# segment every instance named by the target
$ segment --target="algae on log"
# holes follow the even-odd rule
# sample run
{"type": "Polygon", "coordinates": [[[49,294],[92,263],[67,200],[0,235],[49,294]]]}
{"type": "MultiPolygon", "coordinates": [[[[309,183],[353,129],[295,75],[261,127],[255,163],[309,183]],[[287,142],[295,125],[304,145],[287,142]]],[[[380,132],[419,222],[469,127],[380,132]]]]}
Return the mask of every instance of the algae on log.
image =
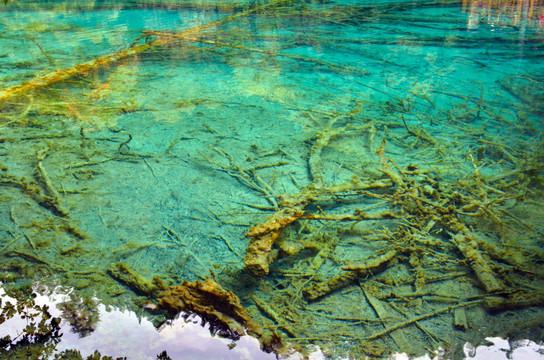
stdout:
{"type": "Polygon", "coordinates": [[[530,292],[518,292],[510,294],[506,297],[496,296],[489,296],[484,299],[484,306],[488,311],[495,312],[517,309],[536,306],[540,307],[544,306],[544,291],[532,291],[530,292]]]}
{"type": "Polygon", "coordinates": [[[310,301],[316,300],[348,285],[358,279],[381,272],[387,269],[390,263],[399,253],[399,249],[392,249],[379,256],[365,260],[363,263],[351,265],[342,268],[345,270],[337,276],[326,281],[313,283],[305,288],[303,291],[304,296],[310,301]]]}
{"type": "Polygon", "coordinates": [[[232,292],[224,289],[213,279],[207,277],[205,281],[198,281],[192,282],[186,281],[176,286],[168,287],[156,276],[151,284],[137,274],[125,263],[120,262],[111,265],[108,271],[109,275],[138,294],[156,300],[159,308],[167,311],[171,318],[183,311],[197,314],[210,324],[210,331],[220,334],[231,339],[236,340],[247,333],[257,338],[265,352],[280,352],[284,348],[281,338],[272,330],[264,329],[252,320],[240,302],[239,298],[232,292]]]}
{"type": "Polygon", "coordinates": [[[125,285],[139,295],[150,297],[152,297],[156,290],[161,287],[162,284],[158,278],[154,279],[154,283],[158,284],[151,284],[143,279],[130,268],[127,264],[122,262],[117,262],[119,263],[112,264],[108,270],[108,274],[113,278],[125,285]]]}
{"type": "Polygon", "coordinates": [[[263,349],[268,352],[281,350],[283,346],[281,339],[274,331],[265,330],[251,319],[235,294],[222,288],[215,280],[207,277],[205,281],[197,281],[193,282],[185,281],[179,285],[167,288],[159,294],[158,307],[167,310],[170,316],[174,316],[183,311],[195,313],[199,315],[210,324],[211,332],[219,332],[223,335],[235,340],[244,335],[247,328],[247,334],[257,337],[263,349]]]}
{"type": "Polygon", "coordinates": [[[247,236],[252,238],[248,247],[244,261],[245,269],[255,276],[260,277],[267,275],[269,271],[269,266],[273,261],[275,257],[272,247],[275,242],[285,227],[302,217],[306,202],[300,202],[297,206],[285,208],[277,212],[266,222],[255,227],[252,226],[247,236]]]}
{"type": "Polygon", "coordinates": [[[504,290],[505,288],[501,281],[496,276],[488,263],[484,258],[479,250],[477,242],[470,235],[460,234],[456,234],[453,239],[458,248],[468,261],[487,293],[496,293],[504,290]]]}

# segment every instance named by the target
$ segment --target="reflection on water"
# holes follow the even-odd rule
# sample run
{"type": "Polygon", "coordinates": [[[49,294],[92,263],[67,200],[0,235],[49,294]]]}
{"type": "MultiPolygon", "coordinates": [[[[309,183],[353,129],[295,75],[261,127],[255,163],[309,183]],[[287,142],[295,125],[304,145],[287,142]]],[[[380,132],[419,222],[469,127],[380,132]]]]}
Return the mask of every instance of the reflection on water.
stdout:
{"type": "MultiPolygon", "coordinates": [[[[12,359],[24,353],[29,358],[40,356],[58,357],[62,355],[73,360],[77,357],[86,358],[98,353],[105,357],[129,359],[217,359],[256,360],[277,359],[276,355],[264,353],[260,350],[258,341],[250,336],[243,336],[235,342],[211,335],[208,324],[197,315],[180,314],[180,317],[157,328],[151,321],[127,310],[122,310],[95,303],[95,307],[90,311],[73,299],[73,291],[66,295],[53,292],[46,296],[35,293],[28,299],[20,293],[11,298],[1,289],[0,297],[3,305],[1,317],[3,322],[0,328],[1,347],[0,358],[7,356],[12,359]],[[24,349],[27,345],[32,345],[34,350],[24,349]],[[87,315],[92,312],[93,321],[89,320],[87,315]],[[77,324],[83,322],[88,326],[83,328],[77,324]],[[10,312],[11,305],[18,310],[10,312]],[[67,304],[71,304],[71,310],[67,311],[67,304]]],[[[526,360],[543,358],[542,346],[528,340],[512,342],[498,338],[486,338],[488,344],[475,347],[468,343],[464,347],[465,359],[488,360],[526,360]]],[[[323,359],[324,355],[320,350],[316,350],[306,355],[306,359],[314,360],[323,359]]],[[[301,354],[293,353],[280,358],[284,360],[296,360],[304,358],[301,354]]],[[[391,360],[408,360],[407,354],[392,354],[391,360]]],[[[431,358],[427,355],[413,360],[426,360],[431,358]]],[[[441,354],[432,359],[440,359],[441,354]]]]}
{"type": "Polygon", "coordinates": [[[50,354],[51,356],[75,349],[85,358],[97,351],[103,355],[115,358],[142,359],[156,359],[160,354],[167,355],[172,359],[276,359],[275,355],[262,352],[256,339],[245,335],[235,342],[224,338],[211,336],[208,324],[204,324],[201,318],[196,315],[180,317],[163,325],[157,329],[154,324],[145,318],[139,317],[133,312],[107,307],[102,304],[95,304],[93,310],[72,304],[72,310],[66,311],[67,303],[74,303],[70,295],[52,294],[48,296],[35,294],[32,300],[25,301],[24,306],[14,298],[7,296],[3,291],[1,298],[5,309],[8,303],[14,305],[19,311],[8,315],[9,319],[0,326],[0,337],[11,336],[11,346],[2,347],[17,354],[26,352],[19,349],[31,343],[39,348],[29,358],[36,358],[41,354],[50,354]],[[29,337],[28,341],[21,341],[22,334],[31,332],[29,325],[35,325],[39,333],[50,335],[29,337]],[[55,317],[63,320],[51,330],[49,323],[56,323],[55,317]],[[87,318],[92,311],[93,321],[87,318]],[[86,323],[86,328],[80,327],[81,323],[86,323]],[[54,321],[48,321],[51,316],[54,321]]]}
{"type": "MultiPolygon", "coordinates": [[[[194,344],[225,350],[226,341],[206,336],[180,319],[156,332],[144,317],[137,333],[130,329],[138,313],[163,324],[166,312],[194,311],[236,331],[249,326],[262,344],[284,344],[287,349],[320,347],[329,358],[386,358],[395,351],[415,356],[440,350],[443,358],[462,358],[464,343],[483,344],[487,336],[543,341],[544,273],[544,154],[544,80],[543,1],[327,1],[279,0],[256,2],[202,1],[104,1],[38,2],[17,0],[0,7],[0,279],[12,290],[35,282],[74,289],[57,306],[65,335],[58,345],[53,319],[42,325],[50,332],[41,341],[61,347],[71,336],[86,355],[105,342],[126,352],[105,354],[123,356],[142,349],[120,347],[120,342],[138,344],[148,338],[160,345],[144,356],[155,357],[161,351],[195,351],[194,344]]],[[[254,345],[238,346],[221,356],[269,357],[254,345]]]]}
{"type": "Polygon", "coordinates": [[[469,16],[467,22],[467,29],[473,29],[477,28],[480,21],[496,27],[516,25],[514,26],[535,27],[540,30],[544,29],[544,13],[542,10],[542,2],[538,1],[516,0],[518,1],[503,0],[493,1],[463,0],[463,10],[469,12],[469,16]]]}
{"type": "Polygon", "coordinates": [[[507,360],[508,359],[516,360],[535,359],[535,360],[544,358],[542,344],[538,344],[532,341],[526,340],[515,342],[510,342],[506,340],[498,338],[486,338],[489,344],[476,347],[469,344],[465,344],[464,351],[467,359],[507,360]]]}

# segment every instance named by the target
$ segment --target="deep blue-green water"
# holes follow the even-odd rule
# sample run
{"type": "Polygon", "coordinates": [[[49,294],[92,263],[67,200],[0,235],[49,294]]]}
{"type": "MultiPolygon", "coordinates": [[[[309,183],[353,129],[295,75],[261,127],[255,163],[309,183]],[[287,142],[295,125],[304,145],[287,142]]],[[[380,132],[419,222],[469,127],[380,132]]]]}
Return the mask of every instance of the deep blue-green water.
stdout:
{"type": "MultiPolygon", "coordinates": [[[[1,343],[0,358],[53,358],[69,349],[79,350],[83,359],[97,349],[102,355],[153,360],[164,350],[172,359],[264,359],[314,353],[314,358],[387,358],[393,353],[453,359],[471,357],[466,344],[480,345],[490,336],[539,344],[544,341],[544,137],[544,5],[542,1],[349,1],[276,0],[266,1],[16,1],[0,5],[0,274],[4,289],[0,336],[11,335],[1,343]],[[194,327],[164,306],[167,291],[184,282],[204,281],[212,272],[217,285],[232,293],[254,324],[280,336],[285,347],[269,354],[261,351],[257,340],[244,336],[235,348],[224,327],[194,327]],[[20,302],[19,311],[50,302],[51,316],[60,318],[61,334],[28,337],[8,304],[20,302]]],[[[230,316],[224,299],[207,295],[213,309],[230,316]]],[[[188,315],[210,317],[188,306],[188,315]]]]}

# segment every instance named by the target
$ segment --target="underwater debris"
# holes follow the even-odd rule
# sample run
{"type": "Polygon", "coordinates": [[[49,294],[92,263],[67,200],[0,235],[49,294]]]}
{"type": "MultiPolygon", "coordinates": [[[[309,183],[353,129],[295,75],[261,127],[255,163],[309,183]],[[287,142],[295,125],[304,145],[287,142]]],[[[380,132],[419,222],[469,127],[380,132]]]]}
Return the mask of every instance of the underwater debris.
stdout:
{"type": "Polygon", "coordinates": [[[208,276],[205,281],[188,282],[187,280],[176,286],[166,286],[159,278],[155,277],[152,284],[144,280],[125,263],[119,262],[111,266],[107,273],[112,277],[128,287],[137,294],[157,301],[158,308],[167,311],[171,318],[182,312],[193,313],[197,314],[210,324],[210,331],[235,340],[247,333],[260,341],[262,349],[268,352],[281,351],[284,347],[280,337],[272,330],[263,328],[251,319],[235,294],[222,288],[216,281],[208,276]]]}
{"type": "MultiPolygon", "coordinates": [[[[112,54],[102,56],[88,62],[79,64],[68,68],[57,70],[43,76],[40,76],[12,87],[0,90],[0,103],[7,101],[19,95],[24,95],[31,91],[45,88],[56,83],[64,81],[77,75],[104,67],[108,65],[114,64],[128,57],[135,56],[155,47],[166,45],[172,42],[171,38],[160,37],[152,41],[141,44],[136,43],[141,39],[150,35],[144,34],[143,36],[135,40],[132,46],[128,48],[112,54]]],[[[263,10],[270,6],[278,6],[289,2],[291,0],[276,0],[263,5],[251,7],[247,10],[217,20],[180,31],[176,35],[189,37],[198,35],[204,30],[223,24],[237,18],[246,16],[252,13],[263,10]]]]}
{"type": "Polygon", "coordinates": [[[259,339],[262,349],[268,352],[279,351],[283,348],[282,340],[274,331],[262,328],[251,319],[235,294],[222,288],[216,281],[208,276],[205,281],[197,281],[193,282],[185,281],[179,285],[166,288],[158,294],[158,307],[167,310],[171,317],[183,311],[197,314],[210,324],[210,328],[213,333],[219,333],[224,336],[235,340],[246,333],[259,339]]]}
{"type": "Polygon", "coordinates": [[[126,256],[155,245],[156,245],[156,242],[142,243],[138,243],[133,241],[129,241],[119,248],[112,250],[112,254],[116,254],[120,253],[124,255],[126,258],[126,256]]]}
{"type": "MultiPolygon", "coordinates": [[[[258,192],[262,193],[275,209],[278,205],[272,193],[273,192],[269,185],[264,182],[255,171],[263,166],[259,166],[245,169],[237,165],[233,157],[228,153],[208,143],[208,147],[230,161],[228,166],[226,166],[213,160],[203,154],[205,160],[214,165],[239,181],[244,185],[258,192]]],[[[279,163],[265,166],[266,167],[281,166],[288,163],[280,162],[279,163]]]]}
{"type": "MultiPolygon", "coordinates": [[[[534,306],[543,306],[542,292],[530,292],[513,273],[500,264],[511,264],[511,269],[534,276],[541,276],[532,271],[515,256],[495,246],[479,234],[473,219],[484,219],[505,228],[511,229],[504,219],[504,212],[500,205],[510,196],[503,191],[499,191],[484,183],[477,171],[471,179],[464,178],[453,184],[439,183],[428,171],[411,164],[402,169],[385,155],[385,139],[377,152],[380,165],[377,169],[388,178],[364,179],[355,176],[352,181],[327,187],[320,173],[324,171],[319,154],[331,139],[327,134],[319,134],[310,154],[309,168],[314,181],[298,194],[277,196],[279,210],[264,222],[251,228],[247,235],[251,239],[246,255],[245,268],[250,274],[259,277],[267,274],[269,266],[280,253],[272,247],[283,231],[294,223],[303,220],[336,220],[401,219],[395,231],[386,230],[380,231],[380,238],[390,245],[359,264],[347,263],[340,274],[328,280],[313,272],[304,273],[298,269],[289,275],[301,278],[282,293],[272,297],[281,304],[288,294],[298,308],[304,308],[331,293],[356,282],[364,289],[371,278],[387,279],[386,271],[401,266],[408,266],[414,275],[408,280],[416,290],[413,298],[436,295],[438,301],[452,301],[456,304],[421,314],[411,315],[391,302],[386,303],[405,316],[391,324],[390,317],[382,330],[360,339],[361,343],[373,344],[373,340],[389,335],[402,351],[410,351],[409,343],[398,330],[413,324],[429,335],[430,330],[422,327],[420,321],[450,312],[454,313],[454,326],[461,331],[471,330],[466,320],[466,308],[480,306],[491,312],[534,306]],[[438,281],[447,281],[447,275],[429,275],[429,265],[422,260],[431,254],[452,263],[468,266],[485,297],[468,300],[460,296],[448,299],[428,289],[427,284],[438,281]],[[383,200],[389,207],[375,214],[325,214],[318,206],[319,214],[306,212],[310,205],[326,199],[333,194],[338,195],[344,193],[360,193],[383,200]],[[296,297],[301,288],[306,302],[296,297]],[[458,259],[459,253],[464,257],[464,261],[458,259]]],[[[282,314],[255,297],[255,302],[263,314],[274,321],[277,326],[296,341],[311,339],[300,335],[287,319],[296,324],[299,320],[291,305],[285,304],[287,314],[282,314]]],[[[365,291],[367,300],[379,314],[387,312],[380,307],[379,297],[365,291]]],[[[302,241],[299,231],[299,238],[282,239],[277,245],[282,250],[287,242],[302,241]]],[[[325,132],[339,136],[345,129],[334,129],[330,126],[325,132]]],[[[407,296],[392,291],[389,296],[407,301],[407,296]]],[[[519,220],[512,215],[511,219],[528,228],[519,220]]],[[[466,273],[457,273],[451,275],[467,277],[466,273]]]]}
{"type": "Polygon", "coordinates": [[[430,313],[419,315],[407,320],[401,322],[389,327],[382,331],[369,336],[365,337],[366,340],[370,340],[378,338],[390,333],[391,332],[422,320],[437,316],[443,313],[448,312],[460,308],[473,306],[482,303],[483,300],[474,300],[472,301],[466,302],[454,305],[439,309],[430,313]]]}
{"type": "Polygon", "coordinates": [[[484,259],[478,247],[478,243],[468,236],[463,234],[456,234],[453,239],[459,249],[468,260],[475,273],[487,292],[490,293],[498,292],[504,290],[504,285],[497,279],[488,263],[484,259]]]}
{"type": "Polygon", "coordinates": [[[159,289],[155,284],[151,284],[144,280],[129,267],[130,266],[123,262],[119,262],[111,265],[108,270],[108,274],[112,277],[132,290],[137,294],[149,297],[153,297],[155,291],[159,289]]]}
{"type": "Polygon", "coordinates": [[[345,271],[336,277],[320,283],[314,283],[303,290],[303,292],[306,298],[311,301],[316,300],[334,291],[346,286],[360,278],[364,278],[369,275],[378,273],[388,268],[388,263],[401,253],[396,249],[392,249],[381,255],[370,259],[360,264],[342,267],[345,271]]]}
{"type": "MultiPolygon", "coordinates": [[[[479,238],[461,219],[462,215],[467,215],[469,210],[476,216],[483,214],[477,210],[486,207],[486,214],[493,214],[493,208],[480,204],[478,200],[469,196],[460,196],[459,192],[445,193],[447,189],[435,188],[427,189],[425,182],[419,183],[415,178],[408,178],[407,173],[400,172],[398,167],[390,165],[391,160],[386,158],[384,150],[385,140],[377,152],[382,166],[379,170],[388,176],[397,186],[397,190],[392,198],[397,206],[401,206],[405,217],[418,216],[410,220],[410,224],[417,224],[421,231],[427,232],[438,224],[447,228],[452,232],[451,236],[454,243],[467,260],[487,294],[493,294],[502,293],[503,297],[498,296],[486,298],[485,304],[486,308],[494,310],[535,305],[540,305],[543,297],[539,293],[531,294],[523,293],[510,296],[506,294],[506,288],[495,271],[490,259],[483,255],[483,250],[494,250],[495,248],[479,238]],[[448,206],[448,202],[457,204],[448,206]]],[[[327,281],[313,283],[303,291],[308,300],[315,300],[333,291],[345,286],[358,278],[360,272],[364,275],[375,267],[384,270],[383,265],[398,255],[398,250],[393,249],[384,254],[374,258],[361,266],[346,265],[342,268],[349,271],[327,281]]],[[[420,242],[411,232],[415,231],[413,228],[410,232],[403,232],[389,235],[395,238],[402,239],[406,242],[414,241],[420,242]]],[[[418,262],[412,262],[411,266],[416,266],[418,262]]],[[[519,264],[512,259],[508,262],[519,264]]],[[[406,251],[412,249],[405,246],[406,251]]],[[[498,215],[491,218],[498,219],[498,215]]]]}
{"type": "Polygon", "coordinates": [[[49,210],[60,217],[66,217],[70,214],[60,205],[59,207],[58,198],[48,196],[43,194],[41,189],[35,181],[28,181],[24,178],[18,178],[8,173],[7,169],[8,168],[0,164],[2,171],[0,174],[0,184],[18,187],[20,189],[26,194],[28,195],[41,206],[49,210]]]}
{"type": "Polygon", "coordinates": [[[504,311],[513,309],[517,309],[534,306],[538,306],[540,307],[544,306],[544,292],[540,291],[525,292],[518,291],[508,295],[507,297],[495,296],[486,297],[484,300],[484,305],[487,310],[492,311],[504,311]]]}
{"type": "Polygon", "coordinates": [[[458,308],[454,310],[454,314],[453,319],[454,317],[453,323],[455,328],[461,330],[465,331],[469,329],[466,312],[464,308],[458,308]]]}
{"type": "MultiPolygon", "coordinates": [[[[336,128],[332,127],[340,119],[336,116],[328,122],[324,130],[318,134],[317,139],[311,149],[308,164],[313,181],[298,194],[294,195],[282,195],[277,197],[279,210],[274,213],[266,222],[252,227],[246,235],[251,238],[244,261],[245,269],[251,274],[257,277],[268,275],[270,264],[276,259],[276,254],[271,248],[283,230],[298,219],[309,218],[313,216],[305,214],[305,208],[314,202],[328,198],[342,192],[354,192],[391,186],[390,181],[376,180],[365,180],[355,177],[349,182],[332,185],[326,188],[323,173],[323,165],[321,157],[322,150],[326,147],[333,138],[341,136],[347,131],[362,132],[371,129],[374,123],[368,123],[360,126],[348,125],[336,128]]],[[[395,217],[392,213],[388,212],[376,215],[368,214],[359,211],[353,215],[335,215],[329,219],[344,220],[360,220],[395,217]]],[[[327,216],[314,215],[315,220],[321,217],[326,220],[327,216]]]]}
{"type": "Polygon", "coordinates": [[[236,49],[251,53],[258,53],[267,55],[273,57],[282,57],[297,61],[310,63],[328,68],[330,71],[342,74],[350,74],[367,75],[371,73],[366,70],[359,68],[343,66],[314,58],[301,56],[297,56],[290,54],[278,52],[273,50],[269,50],[245,46],[238,44],[222,42],[223,41],[208,40],[197,37],[193,37],[183,34],[169,33],[161,31],[143,31],[141,32],[147,36],[156,36],[166,38],[177,39],[189,42],[193,42],[211,45],[215,47],[223,47],[231,49],[236,49]]]}
{"type": "MultiPolygon", "coordinates": [[[[296,342],[359,349],[367,356],[378,357],[397,346],[402,350],[409,346],[398,333],[406,333],[420,349],[471,336],[479,315],[486,320],[496,316],[484,313],[542,305],[542,296],[536,290],[542,282],[541,256],[534,245],[542,231],[536,217],[539,208],[525,218],[525,204],[540,205],[542,178],[542,147],[525,137],[531,126],[505,127],[505,134],[498,136],[491,130],[505,123],[515,105],[493,114],[482,93],[476,98],[469,83],[446,95],[463,100],[460,104],[445,103],[436,97],[441,86],[414,71],[392,92],[384,92],[379,78],[356,79],[363,72],[353,72],[350,66],[334,68],[326,60],[330,49],[363,54],[364,48],[379,44],[435,52],[424,47],[455,43],[477,47],[481,40],[462,41],[456,37],[425,36],[419,46],[416,39],[389,39],[386,32],[375,39],[352,37],[350,30],[337,37],[338,27],[347,25],[358,31],[372,18],[416,20],[398,12],[405,6],[417,7],[423,2],[347,7],[320,2],[296,3],[270,23],[261,17],[279,15],[275,10],[185,37],[198,44],[185,54],[191,43],[169,41],[170,47],[125,59],[143,86],[151,76],[162,80],[164,66],[173,74],[181,63],[186,70],[203,61],[214,66],[212,73],[237,66],[264,69],[268,62],[277,70],[279,82],[296,77],[297,98],[263,97],[270,105],[238,98],[239,90],[219,81],[228,94],[215,100],[216,79],[206,83],[207,72],[198,73],[196,84],[214,89],[213,96],[190,100],[191,92],[146,108],[124,100],[124,107],[100,108],[103,92],[109,84],[118,92],[131,90],[133,99],[155,100],[136,87],[121,86],[123,76],[111,75],[108,81],[94,81],[86,74],[38,92],[10,98],[0,118],[7,120],[0,125],[10,136],[2,154],[24,153],[17,142],[34,136],[34,149],[43,149],[45,143],[57,152],[73,151],[73,157],[54,162],[43,156],[40,170],[36,163],[36,150],[28,154],[31,164],[26,172],[42,196],[56,200],[62,209],[84,217],[85,227],[101,235],[101,250],[118,240],[117,232],[152,232],[159,221],[156,216],[142,229],[134,228],[125,212],[116,214],[115,223],[107,218],[117,210],[105,182],[113,168],[137,174],[137,167],[120,168],[107,161],[130,161],[147,166],[157,181],[144,178],[135,187],[150,186],[149,191],[134,193],[151,208],[156,201],[148,195],[166,189],[160,182],[176,182],[176,166],[207,146],[222,156],[214,165],[252,190],[242,200],[237,182],[232,188],[233,203],[251,206],[249,198],[260,204],[266,198],[271,206],[252,205],[259,211],[273,211],[268,218],[254,220],[255,212],[238,212],[235,204],[228,211],[238,221],[199,219],[207,229],[199,241],[199,258],[173,230],[167,229],[176,248],[164,249],[151,268],[164,279],[178,281],[181,275],[210,267],[205,249],[240,251],[228,226],[237,225],[249,230],[243,244],[249,243],[244,266],[257,280],[240,274],[240,255],[222,259],[220,278],[233,276],[229,288],[243,300],[253,299],[255,305],[248,309],[296,342]],[[160,156],[169,141],[161,142],[154,162],[129,151],[128,141],[89,136],[97,125],[88,120],[91,110],[111,119],[138,106],[141,113],[128,115],[112,131],[121,135],[125,123],[137,137],[141,120],[167,118],[163,110],[171,105],[177,115],[181,106],[202,106],[202,98],[213,102],[213,112],[197,112],[209,131],[176,125],[177,137],[165,151],[167,159],[160,156]],[[275,127],[282,122],[274,120],[275,132],[297,130],[281,138],[279,146],[286,146],[290,166],[260,172],[251,153],[247,166],[227,161],[245,157],[244,146],[261,146],[257,139],[271,134],[260,123],[287,117],[291,127],[275,127]],[[443,331],[422,321],[404,322],[439,309],[436,303],[457,303],[481,298],[476,311],[467,310],[470,322],[456,326],[466,333],[453,330],[450,313],[462,314],[464,307],[436,314],[435,320],[446,324],[443,331]],[[68,144],[61,134],[34,135],[54,125],[72,126],[75,120],[82,129],[80,140],[68,144]],[[222,123],[231,120],[247,120],[258,137],[249,141],[242,132],[233,135],[222,123]],[[394,98],[404,91],[412,102],[384,113],[383,96],[394,98]],[[295,16],[312,21],[307,35],[297,31],[284,21],[296,23],[295,16]],[[78,180],[75,186],[69,172],[54,172],[61,162],[68,170],[93,165],[89,172],[72,173],[78,180]],[[260,107],[263,117],[246,112],[238,118],[233,103],[248,109],[260,107]],[[364,341],[362,337],[392,328],[397,322],[400,327],[379,338],[364,341]],[[198,139],[186,147],[179,145],[173,155],[168,152],[182,139],[198,139]],[[316,70],[328,72],[313,83],[303,73],[315,74],[316,70]],[[103,159],[109,151],[101,144],[115,142],[116,154],[103,159]],[[248,22],[267,33],[243,31],[248,22]],[[343,72],[350,75],[346,84],[333,78],[343,72]],[[56,96],[59,91],[78,95],[67,99],[56,96]],[[322,132],[314,130],[329,119],[333,119],[322,132]],[[467,169],[466,160],[473,156],[474,170],[467,169]],[[202,266],[187,267],[190,256],[202,266]],[[354,102],[360,110],[343,113],[354,102]],[[85,218],[91,207],[97,219],[85,218]],[[104,203],[92,198],[105,192],[104,203]],[[295,195],[278,196],[278,188],[295,195]],[[95,109],[83,105],[94,100],[95,109]],[[158,72],[142,74],[150,67],[158,72]],[[310,175],[311,185],[302,184],[310,175]],[[210,234],[210,226],[220,234],[210,234]],[[307,162],[308,169],[296,164],[307,162]]],[[[20,227],[34,226],[29,250],[7,253],[10,264],[28,263],[42,265],[60,253],[67,260],[66,269],[54,267],[60,279],[77,273],[96,288],[90,274],[103,277],[114,302],[127,300],[112,278],[137,294],[155,300],[166,288],[120,262],[111,266],[106,276],[108,265],[152,243],[96,252],[92,244],[99,241],[76,242],[87,252],[82,255],[73,242],[53,247],[46,234],[48,225],[83,239],[80,229],[48,222],[27,222],[20,227]],[[107,256],[99,266],[87,262],[92,252],[107,256]]],[[[194,219],[192,206],[178,218],[179,209],[166,200],[161,205],[161,216],[175,217],[185,237],[183,220],[194,219]]],[[[17,228],[4,234],[1,252],[24,247],[17,228]]],[[[1,183],[10,187],[4,197],[29,204],[33,201],[15,186],[1,183]]],[[[124,74],[114,61],[90,76],[102,79],[106,73],[124,74]]],[[[373,60],[395,66],[405,65],[366,55],[355,66],[371,68],[373,60]]],[[[159,252],[159,246],[129,259],[135,263],[159,252]]],[[[454,72],[456,59],[450,65],[436,60],[435,68],[454,72]]],[[[54,217],[33,204],[29,209],[62,223],[71,223],[54,217]]],[[[443,4],[424,2],[425,12],[443,4]]],[[[378,76],[403,78],[395,70],[378,76]]],[[[159,87],[167,96],[174,95],[171,88],[159,87]]],[[[422,27],[436,26],[423,20],[417,20],[422,27]]],[[[147,32],[143,35],[166,37],[170,35],[147,32]]],[[[505,99],[491,89],[489,96],[505,99]]],[[[222,207],[231,199],[217,199],[222,207]]],[[[515,117],[529,121],[520,111],[515,117]]],[[[136,149],[143,141],[129,143],[136,149]]],[[[278,146],[271,138],[266,146],[278,146]]],[[[119,178],[119,186],[130,183],[119,178]]],[[[154,143],[145,146],[152,153],[154,143]]]]}
{"type": "Polygon", "coordinates": [[[329,187],[316,188],[310,185],[295,196],[285,195],[278,197],[278,205],[280,209],[265,222],[256,226],[251,226],[250,231],[245,235],[251,238],[244,261],[245,269],[254,276],[261,277],[268,274],[270,265],[275,259],[277,255],[272,248],[277,239],[285,228],[297,220],[302,219],[352,221],[396,218],[394,214],[388,211],[377,213],[367,213],[360,211],[356,211],[352,214],[318,215],[306,214],[304,209],[311,204],[340,192],[358,191],[388,187],[392,184],[387,181],[364,181],[355,177],[351,182],[333,185],[329,187]]]}
{"type": "Polygon", "coordinates": [[[38,152],[37,157],[37,161],[36,168],[37,178],[43,186],[47,195],[52,198],[51,202],[52,208],[56,214],[60,215],[64,217],[70,216],[68,212],[61,203],[61,199],[59,194],[55,188],[52,184],[51,180],[43,165],[43,161],[45,158],[49,149],[46,147],[38,152]]]}
{"type": "MultiPolygon", "coordinates": [[[[372,295],[372,291],[369,289],[360,281],[361,290],[362,289],[366,299],[373,309],[381,323],[384,329],[387,329],[387,321],[391,320],[392,316],[390,307],[393,307],[393,305],[389,306],[381,302],[379,299],[372,295]]],[[[408,340],[403,331],[399,331],[399,329],[395,329],[397,330],[392,330],[388,333],[391,337],[399,349],[403,349],[406,353],[411,355],[417,353],[417,349],[415,349],[412,343],[408,340]]]]}
{"type": "Polygon", "coordinates": [[[248,272],[257,277],[261,277],[267,275],[269,271],[269,265],[274,261],[277,254],[272,251],[272,247],[284,228],[298,219],[305,213],[301,210],[307,204],[303,201],[298,204],[292,204],[288,207],[276,213],[268,220],[264,223],[250,229],[247,236],[252,238],[246,252],[244,263],[245,268],[248,272]]]}

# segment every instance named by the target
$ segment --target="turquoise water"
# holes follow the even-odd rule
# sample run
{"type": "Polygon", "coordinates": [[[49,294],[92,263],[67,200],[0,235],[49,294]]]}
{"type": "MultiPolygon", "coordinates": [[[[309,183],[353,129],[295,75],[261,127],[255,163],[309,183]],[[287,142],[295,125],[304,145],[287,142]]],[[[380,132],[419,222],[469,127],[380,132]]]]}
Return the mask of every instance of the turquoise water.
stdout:
{"type": "MultiPolygon", "coordinates": [[[[104,355],[148,359],[165,350],[173,358],[272,358],[242,342],[253,356],[230,351],[230,340],[220,340],[225,355],[194,353],[188,343],[173,341],[136,355],[118,353],[119,344],[131,343],[135,354],[150,344],[132,339],[153,338],[148,328],[113,321],[115,310],[154,326],[160,334],[183,327],[165,304],[166,292],[184,281],[203,281],[213,272],[216,283],[236,296],[252,321],[282,338],[285,352],[310,352],[318,346],[325,357],[384,358],[395,352],[418,356],[442,349],[444,358],[462,358],[464,343],[479,344],[488,336],[543,342],[544,223],[543,219],[544,7],[542,1],[488,2],[452,1],[307,1],[231,2],[227,1],[37,2],[16,0],[0,7],[0,275],[7,294],[17,290],[53,297],[70,294],[57,313],[66,334],[72,330],[82,337],[39,338],[32,349],[50,354],[78,348],[85,357],[97,349],[104,355]],[[112,342],[88,339],[104,331],[112,342]]],[[[25,344],[10,343],[2,357],[28,351],[25,344]]],[[[225,299],[212,298],[217,309],[225,299]]]]}

